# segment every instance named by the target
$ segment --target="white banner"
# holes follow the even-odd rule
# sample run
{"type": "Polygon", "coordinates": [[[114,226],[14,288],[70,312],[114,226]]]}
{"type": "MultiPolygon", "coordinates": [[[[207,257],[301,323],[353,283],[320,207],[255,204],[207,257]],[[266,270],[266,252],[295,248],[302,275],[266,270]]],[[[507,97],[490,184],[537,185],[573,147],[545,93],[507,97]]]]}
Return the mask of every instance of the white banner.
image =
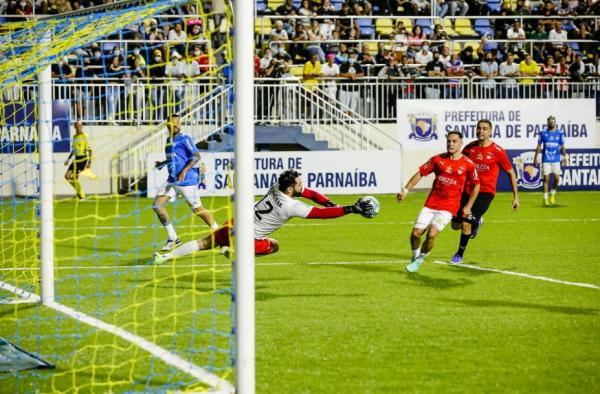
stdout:
{"type": "MultiPolygon", "coordinates": [[[[400,151],[309,151],[293,152],[255,152],[255,195],[263,195],[276,180],[280,173],[291,168],[299,170],[305,186],[327,194],[365,194],[396,193],[402,188],[402,159],[400,151]]],[[[233,186],[233,170],[233,153],[217,153],[203,152],[199,166],[202,174],[200,188],[204,190],[204,194],[212,196],[223,196],[231,194],[228,184],[233,186]]],[[[158,189],[167,178],[166,167],[159,171],[154,168],[155,162],[164,160],[164,153],[148,154],[147,164],[148,172],[148,197],[154,198],[158,189]]]]}
{"type": "Polygon", "coordinates": [[[398,100],[397,109],[398,140],[402,142],[404,151],[413,150],[424,150],[445,151],[445,137],[447,132],[457,130],[463,133],[464,139],[468,142],[476,138],[476,124],[479,119],[489,119],[493,126],[492,139],[505,149],[534,149],[537,143],[537,136],[547,123],[547,117],[551,115],[555,116],[559,127],[565,131],[567,148],[588,148],[596,146],[595,99],[552,99],[506,100],[495,100],[398,100]]]}

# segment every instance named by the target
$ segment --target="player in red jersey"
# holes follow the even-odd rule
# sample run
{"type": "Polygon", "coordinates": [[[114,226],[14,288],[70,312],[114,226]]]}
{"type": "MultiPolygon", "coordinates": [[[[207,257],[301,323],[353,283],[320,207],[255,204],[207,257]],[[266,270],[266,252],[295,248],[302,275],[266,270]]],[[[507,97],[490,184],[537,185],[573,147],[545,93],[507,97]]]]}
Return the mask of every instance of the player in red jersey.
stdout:
{"type": "Polygon", "coordinates": [[[451,220],[454,215],[461,215],[465,217],[471,216],[471,207],[479,192],[479,180],[475,165],[472,161],[461,153],[462,141],[462,134],[456,130],[448,133],[446,142],[447,152],[433,157],[423,164],[397,196],[398,203],[405,199],[410,189],[416,185],[422,177],[435,173],[435,178],[431,190],[420,213],[416,220],[411,233],[410,240],[413,256],[410,264],[405,268],[409,272],[416,272],[434,246],[434,239],[451,220]],[[470,192],[469,199],[459,213],[462,193],[466,183],[473,185],[470,192]],[[426,240],[421,244],[421,238],[427,229],[426,240]]]}
{"type": "MultiPolygon", "coordinates": [[[[364,214],[369,212],[373,207],[370,202],[359,199],[354,205],[344,206],[338,206],[325,196],[318,192],[304,187],[302,179],[296,170],[288,170],[280,174],[277,183],[273,185],[262,199],[255,204],[254,209],[255,255],[273,254],[279,250],[279,241],[266,237],[281,227],[292,217],[300,217],[310,219],[327,219],[340,217],[350,213],[364,214]],[[318,207],[306,204],[294,197],[302,197],[314,201],[324,207],[318,207]]],[[[162,254],[154,253],[154,263],[159,264],[170,259],[190,254],[199,250],[204,250],[219,246],[224,253],[230,245],[231,233],[233,229],[233,224],[228,222],[212,233],[197,241],[191,241],[168,253],[162,254]]]]}
{"type": "MultiPolygon", "coordinates": [[[[488,209],[495,196],[498,176],[500,169],[508,173],[513,191],[512,209],[517,210],[519,206],[518,186],[516,176],[505,150],[491,140],[492,128],[491,122],[485,118],[477,122],[477,140],[470,143],[463,149],[463,154],[471,159],[476,164],[480,182],[480,191],[471,208],[473,214],[468,218],[455,216],[452,220],[452,228],[456,230],[462,229],[458,250],[451,260],[452,264],[460,264],[463,260],[463,255],[470,238],[474,238],[483,222],[483,215],[488,209]]],[[[470,186],[468,183],[461,200],[461,205],[466,204],[469,199],[470,186]]]]}

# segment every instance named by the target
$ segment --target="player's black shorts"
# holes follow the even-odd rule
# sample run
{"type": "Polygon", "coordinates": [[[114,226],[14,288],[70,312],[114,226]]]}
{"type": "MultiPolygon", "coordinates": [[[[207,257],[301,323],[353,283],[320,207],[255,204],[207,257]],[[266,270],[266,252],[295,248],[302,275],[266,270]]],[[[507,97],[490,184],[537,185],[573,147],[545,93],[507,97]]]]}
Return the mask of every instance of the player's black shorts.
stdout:
{"type": "Polygon", "coordinates": [[[87,166],[88,160],[87,156],[75,156],[75,160],[74,160],[71,165],[71,169],[75,175],[83,171],[86,167],[87,166]]]}
{"type": "MultiPolygon", "coordinates": [[[[488,209],[490,205],[494,198],[493,194],[485,192],[479,193],[471,209],[472,214],[477,221],[488,209]]],[[[469,194],[463,193],[461,199],[461,203],[460,208],[458,212],[459,215],[462,215],[462,210],[464,206],[465,206],[469,199],[469,194]]],[[[457,216],[452,218],[452,222],[462,222],[464,218],[457,216]]]]}

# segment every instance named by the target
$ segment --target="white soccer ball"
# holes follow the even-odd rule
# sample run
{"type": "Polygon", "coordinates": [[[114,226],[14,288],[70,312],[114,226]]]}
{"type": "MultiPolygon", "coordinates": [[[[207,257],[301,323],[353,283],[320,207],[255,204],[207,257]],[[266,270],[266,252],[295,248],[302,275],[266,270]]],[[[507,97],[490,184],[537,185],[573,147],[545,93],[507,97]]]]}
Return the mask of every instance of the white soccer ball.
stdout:
{"type": "Polygon", "coordinates": [[[361,198],[361,201],[367,201],[371,203],[372,209],[366,211],[361,215],[367,218],[374,218],[379,213],[380,209],[380,204],[378,200],[375,197],[371,196],[366,196],[361,198]]]}

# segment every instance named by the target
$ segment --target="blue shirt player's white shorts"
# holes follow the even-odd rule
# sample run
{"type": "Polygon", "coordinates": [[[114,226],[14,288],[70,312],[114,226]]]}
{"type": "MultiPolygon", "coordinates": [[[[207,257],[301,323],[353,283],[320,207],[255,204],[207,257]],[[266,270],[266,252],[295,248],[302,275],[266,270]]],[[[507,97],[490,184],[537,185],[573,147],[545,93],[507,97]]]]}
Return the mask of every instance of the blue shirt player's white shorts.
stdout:
{"type": "Polygon", "coordinates": [[[198,208],[202,206],[198,186],[196,185],[182,186],[168,182],[164,182],[161,186],[157,191],[156,196],[166,196],[170,197],[170,200],[175,200],[177,195],[178,194],[182,195],[192,209],[198,208]]]}
{"type": "Polygon", "coordinates": [[[542,173],[545,177],[551,174],[561,175],[561,167],[560,162],[554,162],[548,163],[544,162],[543,164],[542,162],[542,173]]]}

